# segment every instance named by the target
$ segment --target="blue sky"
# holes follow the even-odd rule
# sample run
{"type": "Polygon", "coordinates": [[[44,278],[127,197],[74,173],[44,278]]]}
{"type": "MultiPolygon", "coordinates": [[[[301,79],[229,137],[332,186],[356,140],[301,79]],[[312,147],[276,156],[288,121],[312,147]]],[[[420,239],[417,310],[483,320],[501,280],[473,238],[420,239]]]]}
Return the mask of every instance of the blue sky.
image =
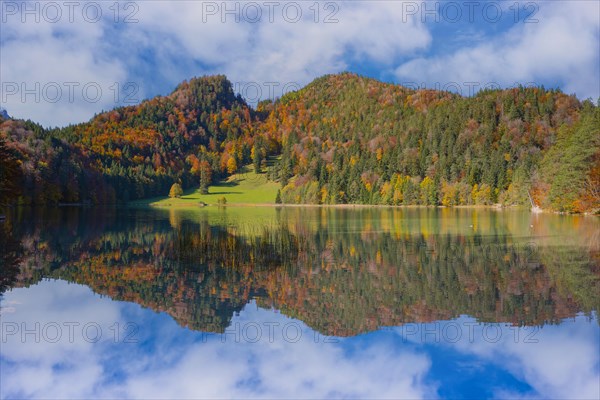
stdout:
{"type": "Polygon", "coordinates": [[[234,84],[234,88],[250,101],[279,96],[286,90],[297,88],[324,74],[351,71],[375,78],[408,86],[447,89],[468,95],[482,87],[507,87],[536,84],[559,88],[582,99],[600,97],[600,2],[579,0],[531,2],[499,1],[331,1],[244,2],[180,1],[122,1],[117,8],[114,2],[77,2],[69,7],[62,2],[14,2],[5,0],[0,3],[0,104],[16,117],[33,119],[47,126],[63,125],[85,121],[98,112],[170,92],[182,80],[205,74],[226,74],[234,84]]]}
{"type": "Polygon", "coordinates": [[[557,325],[546,325],[530,335],[532,328],[517,328],[502,324],[481,324],[466,315],[455,320],[388,328],[349,338],[334,338],[328,343],[303,322],[249,303],[232,321],[226,335],[206,334],[180,327],[166,313],[158,313],[135,304],[114,301],[94,294],[85,286],[59,281],[44,281],[29,288],[12,289],[2,300],[2,335],[0,359],[0,398],[7,398],[278,398],[397,398],[410,399],[465,398],[596,399],[600,394],[600,329],[596,318],[576,317],[557,325]],[[127,323],[135,324],[137,331],[124,330],[127,323]],[[69,335],[67,323],[77,323],[69,335]],[[134,332],[126,342],[125,332],[134,332]],[[94,323],[98,328],[83,330],[94,323]],[[24,328],[30,332],[22,337],[24,328]]]}

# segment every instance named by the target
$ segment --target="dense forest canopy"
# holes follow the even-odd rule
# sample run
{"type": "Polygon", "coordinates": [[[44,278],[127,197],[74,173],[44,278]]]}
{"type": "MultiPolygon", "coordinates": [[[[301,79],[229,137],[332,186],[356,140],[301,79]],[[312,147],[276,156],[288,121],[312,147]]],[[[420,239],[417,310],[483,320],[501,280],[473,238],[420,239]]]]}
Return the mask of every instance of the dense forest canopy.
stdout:
{"type": "Polygon", "coordinates": [[[52,204],[63,202],[111,203],[167,195],[173,184],[206,191],[209,185],[238,171],[241,166],[252,163],[258,172],[268,156],[278,156],[277,167],[268,172],[271,179],[281,182],[280,202],[287,203],[341,204],[348,203],[410,205],[528,204],[528,192],[536,204],[549,209],[571,212],[598,212],[600,205],[600,112],[597,104],[541,87],[485,90],[470,98],[436,90],[414,90],[348,73],[320,77],[299,91],[289,93],[278,100],[261,102],[254,111],[234,90],[225,76],[206,76],[181,83],[171,94],[99,114],[86,123],[50,130],[30,121],[0,118],[0,153],[5,154],[0,161],[2,204],[52,204]]]}

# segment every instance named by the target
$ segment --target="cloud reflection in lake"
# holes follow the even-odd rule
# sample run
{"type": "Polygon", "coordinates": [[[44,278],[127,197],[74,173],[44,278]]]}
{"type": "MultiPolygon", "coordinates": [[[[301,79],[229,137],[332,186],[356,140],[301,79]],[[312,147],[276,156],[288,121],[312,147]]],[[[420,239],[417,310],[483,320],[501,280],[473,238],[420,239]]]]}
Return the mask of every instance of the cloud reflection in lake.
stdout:
{"type": "Polygon", "coordinates": [[[479,324],[469,317],[433,324],[413,324],[380,330],[348,338],[334,338],[322,336],[300,321],[250,303],[231,322],[224,334],[209,334],[181,328],[166,313],[157,313],[134,304],[114,301],[94,294],[88,287],[61,281],[44,281],[36,285],[7,292],[1,302],[15,310],[2,316],[1,398],[344,398],[433,398],[456,397],[599,398],[600,394],[599,326],[596,318],[576,317],[555,325],[547,325],[536,331],[531,344],[525,340],[532,328],[515,328],[505,324],[479,324]],[[444,324],[463,326],[459,341],[444,324]],[[8,334],[17,325],[20,332],[8,334]],[[96,327],[95,323],[103,333],[99,339],[96,327]],[[498,329],[502,334],[498,340],[494,334],[498,329]],[[63,334],[57,339],[57,325],[63,334]],[[485,334],[485,326],[495,326],[485,334]],[[30,331],[23,336],[23,326],[30,331]]]}

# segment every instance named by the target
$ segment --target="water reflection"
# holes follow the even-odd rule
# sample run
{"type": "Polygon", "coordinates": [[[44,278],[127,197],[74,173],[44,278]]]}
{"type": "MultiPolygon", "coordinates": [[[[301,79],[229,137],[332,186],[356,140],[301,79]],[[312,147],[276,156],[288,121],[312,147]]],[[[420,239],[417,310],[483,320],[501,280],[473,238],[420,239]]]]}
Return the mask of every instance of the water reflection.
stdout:
{"type": "Polygon", "coordinates": [[[17,234],[26,250],[18,285],[31,285],[44,278],[58,278],[87,285],[96,292],[119,300],[132,301],[155,310],[168,312],[183,326],[202,331],[223,332],[233,315],[252,299],[265,308],[276,308],[327,335],[347,336],[409,322],[424,322],[470,315],[482,321],[532,325],[555,322],[580,312],[589,313],[599,307],[600,271],[598,242],[589,241],[599,230],[596,219],[570,226],[563,220],[562,230],[556,231],[554,216],[547,216],[548,232],[531,233],[529,223],[511,226],[516,214],[487,212],[456,214],[454,218],[427,210],[415,210],[402,218],[381,214],[347,211],[338,216],[339,210],[292,210],[286,215],[272,211],[271,219],[264,218],[261,224],[232,219],[220,211],[192,215],[135,211],[124,214],[96,214],[89,212],[76,218],[68,213],[40,217],[40,225],[32,224],[17,234]]]}
{"type": "Polygon", "coordinates": [[[434,324],[419,324],[381,330],[348,338],[324,337],[300,321],[259,307],[253,302],[245,306],[223,334],[205,334],[180,328],[166,315],[145,310],[134,303],[116,302],[93,294],[87,287],[60,281],[45,281],[28,289],[17,289],[8,293],[5,300],[14,306],[16,311],[3,315],[3,325],[16,324],[20,330],[10,335],[4,330],[0,374],[3,398],[274,398],[392,398],[396,399],[471,398],[598,398],[599,324],[579,317],[537,330],[531,343],[524,340],[532,331],[501,324],[482,325],[467,317],[434,324]],[[444,323],[469,327],[458,341],[444,323]],[[137,328],[123,329],[129,323],[137,328]]]}
{"type": "Polygon", "coordinates": [[[11,216],[0,245],[16,244],[10,264],[18,268],[5,283],[17,287],[5,294],[2,303],[1,397],[213,398],[217,397],[388,398],[485,397],[598,398],[600,335],[596,313],[600,305],[600,227],[596,219],[548,215],[534,216],[520,211],[442,210],[404,210],[258,209],[227,209],[191,211],[103,210],[40,210],[11,216]]]}
{"type": "Polygon", "coordinates": [[[20,260],[22,249],[20,242],[13,237],[11,225],[4,220],[0,220],[0,296],[5,291],[16,283],[20,268],[20,260]]]}

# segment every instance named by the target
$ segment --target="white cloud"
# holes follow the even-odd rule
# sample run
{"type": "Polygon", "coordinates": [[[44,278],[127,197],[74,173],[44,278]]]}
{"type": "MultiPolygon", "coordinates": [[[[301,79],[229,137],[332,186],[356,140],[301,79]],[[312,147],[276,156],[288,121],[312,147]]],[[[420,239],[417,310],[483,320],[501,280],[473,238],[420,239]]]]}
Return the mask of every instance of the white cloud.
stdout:
{"type": "MultiPolygon", "coordinates": [[[[255,82],[264,90],[263,97],[267,97],[269,83],[276,82],[280,91],[287,84],[298,87],[323,74],[339,72],[346,69],[354,62],[375,61],[389,66],[395,57],[429,46],[431,38],[426,26],[416,21],[416,17],[403,17],[400,2],[379,2],[375,3],[365,2],[332,2],[332,7],[319,4],[318,11],[313,3],[297,2],[283,2],[276,6],[268,6],[268,2],[253,3],[262,5],[258,22],[248,22],[257,14],[243,9],[245,3],[228,3],[230,8],[239,5],[240,22],[236,24],[234,15],[227,14],[221,3],[207,2],[183,2],[174,7],[165,2],[149,2],[141,5],[139,26],[135,27],[138,35],[150,38],[146,40],[162,53],[184,58],[192,58],[206,65],[205,70],[194,73],[225,73],[234,83],[255,82]],[[215,4],[217,8],[207,12],[209,4],[215,4]],[[298,21],[293,20],[294,15],[302,16],[298,21]],[[288,3],[295,7],[285,8],[288,3]],[[301,6],[297,12],[296,5],[301,6]]],[[[180,79],[189,78],[190,71],[180,71],[180,79]]],[[[274,95],[280,95],[276,88],[274,95]]]]}
{"type": "MultiPolygon", "coordinates": [[[[246,96],[247,82],[256,82],[261,90],[261,98],[281,95],[284,87],[296,88],[323,74],[358,69],[364,64],[381,76],[392,71],[399,82],[426,82],[430,84],[457,82],[466,90],[468,82],[495,83],[505,86],[535,82],[561,86],[566,93],[574,92],[581,98],[600,96],[599,57],[599,3],[587,1],[542,3],[535,16],[540,22],[526,25],[521,19],[509,29],[485,40],[462,40],[456,50],[442,56],[440,52],[448,39],[431,27],[432,16],[423,21],[421,13],[411,14],[403,1],[348,1],[326,3],[282,2],[273,7],[264,2],[256,2],[261,8],[261,17],[257,23],[247,22],[256,16],[256,8],[245,8],[250,2],[227,2],[227,8],[238,7],[237,16],[225,13],[222,2],[181,1],[124,2],[115,21],[114,3],[101,3],[102,19],[95,23],[88,22],[95,9],[88,9],[84,19],[84,3],[73,10],[73,22],[69,22],[69,8],[61,6],[62,17],[55,23],[47,22],[53,11],[40,12],[40,21],[35,23],[35,15],[25,15],[26,23],[22,23],[22,10],[3,14],[0,69],[4,92],[0,101],[10,114],[19,118],[29,118],[50,126],[86,121],[96,113],[125,103],[125,83],[134,82],[138,90],[131,98],[139,101],[147,96],[167,91],[183,80],[197,75],[225,73],[246,96]],[[103,92],[96,103],[93,87],[87,100],[82,91],[83,85],[96,82],[103,92]],[[39,102],[30,93],[22,102],[23,86],[33,90],[37,81],[39,102]],[[68,82],[77,82],[73,100],[69,99],[68,82]],[[61,99],[54,103],[55,89],[53,82],[62,88],[61,99]],[[285,4],[300,5],[300,21],[292,22],[297,10],[285,4]],[[433,56],[423,56],[435,43],[433,56]],[[18,85],[17,94],[6,93],[14,89],[13,82],[18,85]],[[278,84],[273,91],[268,90],[273,81],[278,84]],[[124,22],[129,15],[134,21],[124,22]]],[[[468,22],[465,16],[456,27],[456,32],[477,32],[478,25],[468,22]]],[[[29,8],[45,2],[30,2],[29,8]]]]}
{"type": "Polygon", "coordinates": [[[269,82],[278,82],[280,91],[285,84],[303,85],[322,74],[339,72],[356,63],[375,62],[389,67],[394,58],[427,47],[431,40],[427,28],[413,17],[403,17],[401,3],[396,1],[382,2],[333,2],[327,7],[325,3],[283,2],[273,8],[266,2],[257,2],[261,7],[261,18],[257,23],[243,22],[254,18],[256,11],[244,9],[246,2],[228,2],[228,7],[238,6],[241,22],[236,22],[235,15],[225,13],[222,2],[183,2],[154,1],[136,3],[137,9],[122,10],[115,25],[112,4],[102,3],[103,19],[97,23],[89,23],[81,16],[81,10],[76,9],[74,23],[66,22],[68,10],[63,6],[63,18],[57,23],[48,23],[43,18],[36,24],[30,16],[23,25],[19,13],[9,16],[3,27],[2,57],[0,64],[3,82],[26,82],[31,89],[33,83],[64,82],[99,82],[104,94],[97,103],[86,102],[79,92],[74,104],[64,100],[53,104],[43,98],[38,104],[30,96],[22,103],[20,93],[9,95],[3,105],[14,117],[35,119],[46,125],[62,125],[86,120],[95,113],[115,106],[113,84],[133,81],[139,84],[140,90],[138,98],[142,99],[156,81],[167,81],[173,86],[181,80],[207,73],[226,73],[233,82],[257,82],[265,91],[262,97],[267,97],[269,82]],[[137,23],[124,23],[122,18],[134,11],[137,23]],[[294,23],[295,6],[300,6],[300,19],[294,23]],[[137,77],[136,71],[145,71],[146,75],[137,77]]]}
{"type": "MultiPolygon", "coordinates": [[[[73,9],[71,23],[68,7],[44,8],[51,3],[39,2],[1,2],[0,7],[2,12],[0,73],[1,87],[0,103],[8,110],[11,116],[19,118],[29,118],[48,126],[64,125],[89,119],[94,113],[115,107],[115,91],[111,90],[116,82],[124,82],[128,73],[123,63],[106,53],[103,44],[108,15],[97,23],[86,22],[82,15],[83,5],[73,9]],[[57,17],[56,9],[60,9],[61,17],[57,17]],[[24,10],[34,10],[30,15],[24,10]]],[[[92,17],[94,10],[86,9],[92,17]]],[[[57,5],[69,3],[51,2],[57,5]]]]}
{"type": "Polygon", "coordinates": [[[519,84],[527,85],[554,82],[561,84],[561,89],[567,93],[575,93],[581,98],[592,97],[595,101],[600,95],[600,38],[598,34],[600,27],[600,3],[587,1],[554,1],[539,4],[539,12],[534,15],[538,23],[517,23],[507,31],[471,47],[465,46],[449,54],[417,58],[401,64],[394,72],[399,82],[426,82],[430,86],[443,86],[455,81],[465,90],[464,94],[468,94],[468,82],[477,82],[482,86],[490,84],[498,84],[503,87],[519,84]]]}

